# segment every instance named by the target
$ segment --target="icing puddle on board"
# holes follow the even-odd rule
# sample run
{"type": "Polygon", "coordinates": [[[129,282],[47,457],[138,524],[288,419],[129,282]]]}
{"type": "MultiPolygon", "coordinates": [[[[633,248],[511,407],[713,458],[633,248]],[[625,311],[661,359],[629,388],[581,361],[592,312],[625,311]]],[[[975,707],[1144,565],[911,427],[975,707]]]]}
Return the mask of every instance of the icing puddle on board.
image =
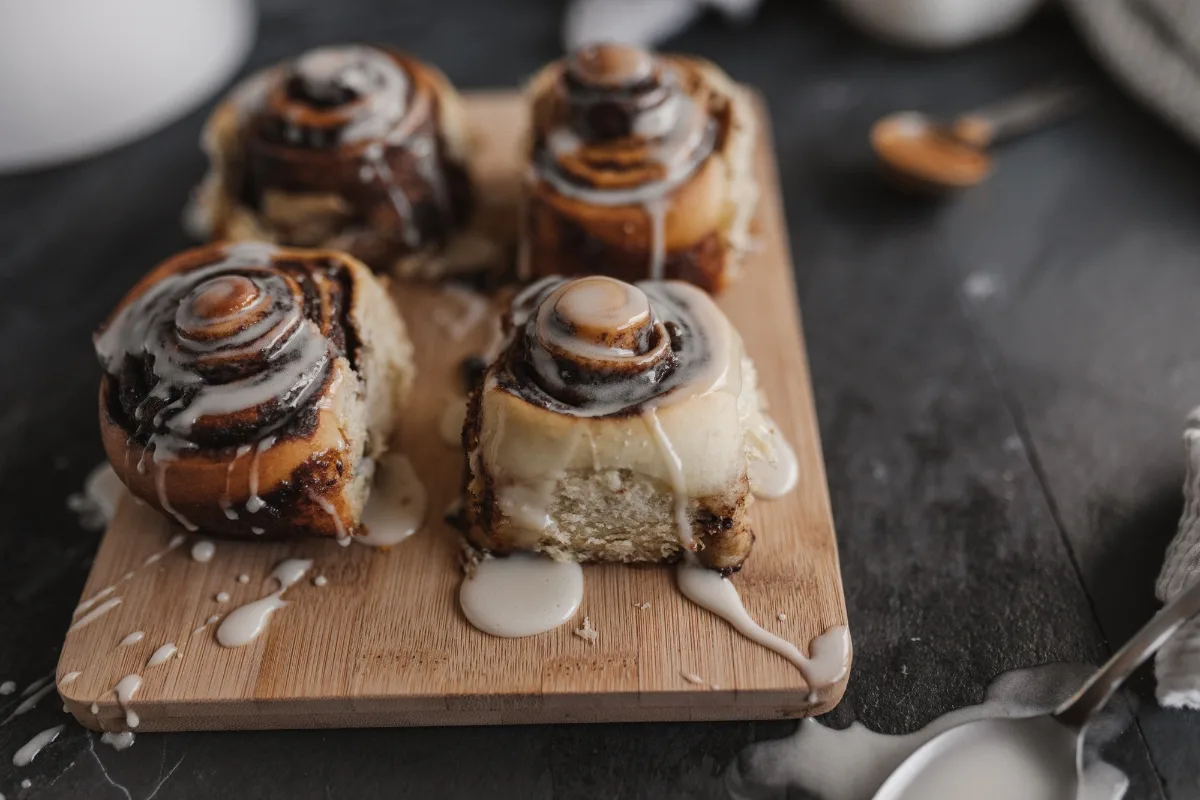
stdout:
{"type": "MultiPolygon", "coordinates": [[[[928,740],[962,723],[983,719],[1013,719],[1049,712],[1073,693],[1093,671],[1089,667],[1072,664],[1052,664],[1004,673],[991,682],[984,703],[948,712],[914,733],[899,735],[878,734],[857,723],[841,731],[829,728],[812,719],[801,720],[795,733],[787,738],[756,743],[744,749],[725,774],[726,787],[734,800],[759,800],[795,795],[830,800],[871,800],[892,772],[928,740]]],[[[1055,789],[1047,784],[1044,758],[1059,741],[1046,739],[1039,752],[1015,746],[1011,737],[1000,735],[964,743],[957,758],[931,776],[949,781],[940,785],[911,786],[918,794],[899,794],[894,797],[927,799],[1017,797],[1027,800],[1062,796],[1038,791],[1055,789]],[[1001,768],[1010,789],[1014,780],[1023,780],[1015,794],[988,795],[981,778],[1001,768]],[[964,791],[960,769],[969,758],[969,783],[964,791]]],[[[1096,717],[1089,730],[1088,754],[1079,800],[1119,800],[1125,793],[1129,781],[1120,771],[1095,757],[1094,748],[1114,738],[1126,726],[1128,713],[1120,708],[1124,703],[1114,703],[1096,717]]]]}
{"type": "Polygon", "coordinates": [[[545,556],[530,554],[515,554],[504,558],[486,557],[475,566],[473,573],[463,580],[460,590],[460,605],[468,621],[481,631],[500,637],[519,637],[530,636],[557,628],[572,618],[581,604],[583,595],[583,571],[578,563],[555,561],[545,556]]]}

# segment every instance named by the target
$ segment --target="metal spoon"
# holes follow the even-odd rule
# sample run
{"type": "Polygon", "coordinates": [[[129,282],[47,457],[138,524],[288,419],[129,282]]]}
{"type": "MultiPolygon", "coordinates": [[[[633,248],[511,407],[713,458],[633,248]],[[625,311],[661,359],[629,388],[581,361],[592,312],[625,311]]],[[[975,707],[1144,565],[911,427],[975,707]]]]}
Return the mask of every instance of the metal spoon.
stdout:
{"type": "Polygon", "coordinates": [[[1036,87],[1017,94],[1003,101],[962,115],[949,124],[938,123],[921,112],[909,111],[893,113],[879,120],[871,128],[871,142],[876,155],[888,171],[912,187],[928,191],[942,191],[975,185],[983,181],[992,171],[992,160],[987,150],[995,144],[1044,127],[1067,117],[1086,106],[1091,94],[1084,88],[1054,84],[1036,87]]]}
{"type": "Polygon", "coordinates": [[[1104,705],[1134,670],[1159,650],[1182,625],[1200,612],[1200,580],[1171,601],[1072,696],[1052,713],[1030,717],[978,720],[952,728],[923,745],[904,761],[875,794],[874,800],[954,800],[968,796],[976,800],[1058,800],[1076,797],[1082,779],[1084,733],[1093,714],[1104,705]]]}

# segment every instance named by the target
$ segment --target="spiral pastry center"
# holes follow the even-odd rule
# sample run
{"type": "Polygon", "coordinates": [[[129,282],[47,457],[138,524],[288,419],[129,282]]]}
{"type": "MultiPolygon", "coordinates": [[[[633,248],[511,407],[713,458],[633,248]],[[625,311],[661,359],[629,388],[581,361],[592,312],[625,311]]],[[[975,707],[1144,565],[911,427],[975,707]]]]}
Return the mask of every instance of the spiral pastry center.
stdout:
{"type": "Polygon", "coordinates": [[[516,379],[509,388],[536,403],[570,415],[590,417],[637,412],[640,407],[666,402],[666,396],[677,390],[707,391],[724,372],[728,351],[728,334],[718,312],[702,291],[684,284],[653,282],[631,285],[609,277],[593,276],[570,280],[552,277],[532,286],[513,303],[514,345],[508,363],[516,379]]]}
{"type": "Polygon", "coordinates": [[[106,370],[121,377],[127,387],[144,386],[144,391],[121,395],[128,416],[158,449],[187,449],[198,444],[215,445],[227,439],[239,441],[254,433],[268,434],[286,424],[307,396],[318,390],[336,353],[324,328],[331,321],[325,317],[326,285],[319,272],[301,282],[288,266],[276,263],[274,250],[259,244],[229,245],[218,260],[167,276],[123,309],[96,343],[106,370]]]}
{"type": "Polygon", "coordinates": [[[405,118],[410,90],[410,79],[398,62],[382,51],[367,46],[324,47],[310,52],[295,60],[288,68],[284,79],[269,91],[266,103],[267,116],[265,133],[271,138],[293,146],[322,148],[380,138],[392,131],[405,118]]]}

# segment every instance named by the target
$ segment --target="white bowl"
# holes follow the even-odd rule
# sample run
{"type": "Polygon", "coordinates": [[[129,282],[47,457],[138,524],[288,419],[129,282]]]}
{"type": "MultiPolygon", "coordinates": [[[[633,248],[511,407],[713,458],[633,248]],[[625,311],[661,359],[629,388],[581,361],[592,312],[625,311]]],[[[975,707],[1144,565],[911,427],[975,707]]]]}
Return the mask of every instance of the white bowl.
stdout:
{"type": "Polygon", "coordinates": [[[218,89],[242,62],[253,40],[254,10],[250,0],[21,0],[0,3],[0,172],[48,166],[95,153],[140,137],[190,110],[218,89]]]}

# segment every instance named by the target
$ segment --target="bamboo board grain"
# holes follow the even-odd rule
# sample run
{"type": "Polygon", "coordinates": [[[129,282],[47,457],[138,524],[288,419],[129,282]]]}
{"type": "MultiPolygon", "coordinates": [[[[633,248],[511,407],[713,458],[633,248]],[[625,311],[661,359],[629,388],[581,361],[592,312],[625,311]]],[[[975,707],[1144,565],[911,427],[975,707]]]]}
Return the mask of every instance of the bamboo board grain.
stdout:
{"type": "MultiPolygon", "coordinates": [[[[449,337],[436,315],[462,313],[462,301],[435,288],[403,287],[394,290],[417,347],[420,391],[403,416],[398,446],[410,455],[430,493],[428,524],[417,535],[388,552],[315,541],[280,544],[218,542],[210,563],[192,561],[186,545],[146,564],[178,530],[159,515],[125,499],[102,541],[82,597],[116,584],[120,604],[85,627],[67,633],[57,673],[66,706],[83,725],[96,729],[123,729],[125,718],[112,689],[128,673],[145,679],[133,702],[143,731],[571,722],[764,719],[824,713],[841,700],[846,680],[810,696],[799,672],[782,658],[741,637],[719,618],[689,603],[674,587],[673,569],[587,565],[585,598],[576,621],[544,635],[522,639],[495,639],[472,628],[458,610],[458,536],[440,517],[457,493],[463,456],[438,436],[438,419],[457,390],[460,358],[481,349],[492,334],[489,320],[458,342],[449,337]],[[214,641],[214,625],[193,633],[205,620],[265,594],[264,580],[276,562],[290,556],[310,557],[329,583],[321,588],[306,580],[288,591],[289,606],[276,613],[266,633],[245,648],[223,649],[214,641]],[[147,668],[149,655],[167,641],[178,645],[179,657],[147,668]],[[594,645],[573,634],[586,614],[600,634],[594,645]],[[136,646],[116,646],[135,629],[146,634],[136,646]],[[62,676],[77,671],[78,679],[62,687],[62,676]],[[219,591],[232,596],[227,603],[215,602],[219,591]],[[700,676],[704,685],[690,683],[683,675],[700,676]]],[[[746,265],[744,278],[719,299],[753,356],[773,415],[796,449],[802,475],[795,491],[782,499],[755,503],[751,514],[758,541],[746,566],[734,579],[749,612],[767,628],[805,647],[817,634],[847,622],[831,515],[766,113],[755,165],[763,194],[754,227],[761,246],[746,265]]],[[[513,207],[524,113],[513,92],[470,95],[469,106],[483,135],[482,185],[491,205],[513,207]]]]}

